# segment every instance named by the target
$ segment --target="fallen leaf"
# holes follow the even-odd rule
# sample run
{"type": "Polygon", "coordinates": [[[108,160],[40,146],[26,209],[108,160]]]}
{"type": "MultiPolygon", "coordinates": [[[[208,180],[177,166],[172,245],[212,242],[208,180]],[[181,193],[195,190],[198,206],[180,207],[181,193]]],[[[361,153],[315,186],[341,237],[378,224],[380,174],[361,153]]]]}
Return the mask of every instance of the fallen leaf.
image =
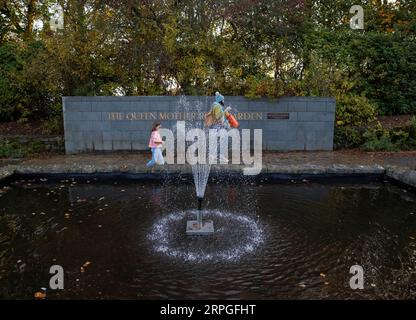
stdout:
{"type": "Polygon", "coordinates": [[[46,297],[46,293],[42,292],[35,292],[34,296],[36,300],[37,299],[45,299],[46,297]]]}
{"type": "Polygon", "coordinates": [[[301,283],[297,285],[300,287],[303,288],[307,287],[306,286],[306,285],[302,283],[301,283]]]}

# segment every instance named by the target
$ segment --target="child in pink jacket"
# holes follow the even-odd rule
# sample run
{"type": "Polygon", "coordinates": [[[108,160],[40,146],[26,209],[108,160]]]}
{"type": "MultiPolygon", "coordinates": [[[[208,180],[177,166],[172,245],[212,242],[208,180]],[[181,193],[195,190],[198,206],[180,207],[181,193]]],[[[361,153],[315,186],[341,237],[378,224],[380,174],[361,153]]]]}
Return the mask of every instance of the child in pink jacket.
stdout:
{"type": "Polygon", "coordinates": [[[149,147],[151,148],[152,154],[152,159],[148,162],[146,166],[148,167],[152,167],[153,166],[157,163],[163,165],[164,161],[161,148],[162,148],[163,141],[162,140],[159,131],[161,124],[157,121],[153,126],[152,131],[149,142],[149,147]]]}

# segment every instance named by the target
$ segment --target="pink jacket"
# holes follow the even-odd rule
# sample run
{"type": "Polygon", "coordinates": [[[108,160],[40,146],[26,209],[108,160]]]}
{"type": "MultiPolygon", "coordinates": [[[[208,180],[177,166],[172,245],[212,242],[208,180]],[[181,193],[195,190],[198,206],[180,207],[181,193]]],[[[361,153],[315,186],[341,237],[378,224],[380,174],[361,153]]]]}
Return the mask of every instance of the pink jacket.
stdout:
{"type": "Polygon", "coordinates": [[[161,144],[156,144],[156,142],[162,142],[162,141],[161,137],[158,131],[153,131],[150,137],[149,143],[149,147],[152,148],[156,148],[161,147],[161,144]]]}

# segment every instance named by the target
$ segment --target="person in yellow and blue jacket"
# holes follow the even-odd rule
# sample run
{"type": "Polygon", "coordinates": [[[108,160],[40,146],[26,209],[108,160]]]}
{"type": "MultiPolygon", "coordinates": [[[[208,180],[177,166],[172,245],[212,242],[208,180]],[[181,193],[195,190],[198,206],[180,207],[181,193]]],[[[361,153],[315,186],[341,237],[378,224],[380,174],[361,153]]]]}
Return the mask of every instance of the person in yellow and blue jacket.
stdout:
{"type": "MultiPolygon", "coordinates": [[[[226,129],[227,130],[231,128],[226,117],[226,113],[232,108],[230,107],[225,108],[224,101],[224,96],[217,92],[215,94],[215,101],[212,105],[210,112],[212,116],[213,120],[213,124],[208,128],[215,129],[219,131],[222,129],[226,129]]],[[[210,163],[217,163],[217,158],[220,158],[221,163],[228,163],[228,158],[226,154],[222,154],[219,146],[218,146],[216,155],[212,155],[210,150],[210,157],[213,157],[213,159],[210,158],[210,163]]],[[[221,144],[225,144],[227,139],[228,139],[228,135],[221,131],[220,138],[221,144]]]]}
{"type": "Polygon", "coordinates": [[[212,106],[210,111],[214,119],[214,123],[211,127],[211,129],[229,129],[230,127],[228,122],[225,116],[226,112],[230,110],[232,108],[228,107],[225,110],[224,107],[225,107],[224,102],[224,96],[222,95],[218,92],[216,92],[215,95],[215,101],[212,106]]]}

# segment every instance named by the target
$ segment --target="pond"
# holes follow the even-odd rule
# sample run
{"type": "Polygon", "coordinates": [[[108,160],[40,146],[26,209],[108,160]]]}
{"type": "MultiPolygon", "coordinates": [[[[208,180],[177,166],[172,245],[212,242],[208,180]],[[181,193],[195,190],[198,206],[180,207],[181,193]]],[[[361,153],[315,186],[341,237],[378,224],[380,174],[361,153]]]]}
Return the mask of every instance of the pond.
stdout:
{"type": "Polygon", "coordinates": [[[273,181],[269,179],[255,181],[223,180],[211,179],[207,187],[204,204],[204,216],[214,221],[215,233],[209,236],[186,236],[186,222],[194,218],[197,204],[194,187],[190,179],[158,181],[101,179],[97,178],[31,179],[19,177],[0,193],[0,299],[33,299],[35,292],[49,287],[49,267],[60,264],[64,270],[64,290],[46,290],[47,299],[367,299],[416,299],[416,194],[381,179],[349,179],[309,181],[305,180],[273,181]],[[351,276],[350,269],[353,265],[363,266],[365,286],[363,290],[352,290],[349,284],[351,276]]]}

